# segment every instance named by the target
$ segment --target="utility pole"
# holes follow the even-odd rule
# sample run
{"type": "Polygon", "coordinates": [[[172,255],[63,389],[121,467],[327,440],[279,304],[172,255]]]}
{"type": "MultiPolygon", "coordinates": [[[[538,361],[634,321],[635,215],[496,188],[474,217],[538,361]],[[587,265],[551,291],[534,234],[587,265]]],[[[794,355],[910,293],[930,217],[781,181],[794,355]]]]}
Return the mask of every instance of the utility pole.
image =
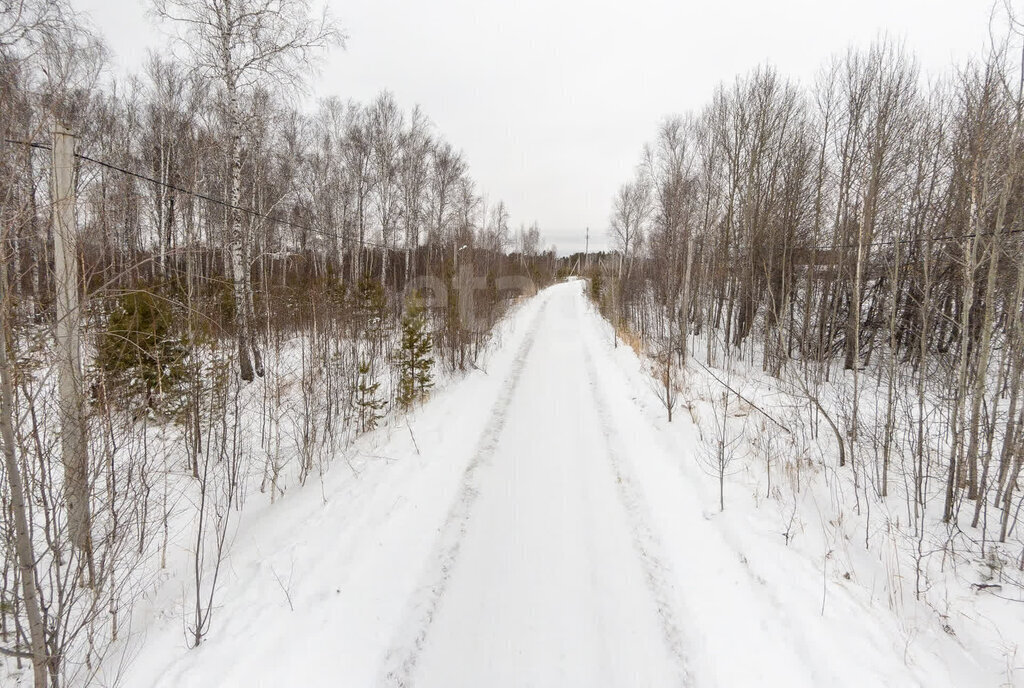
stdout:
{"type": "Polygon", "coordinates": [[[589,227],[586,228],[585,258],[585,262],[584,267],[585,271],[589,271],[589,227]]]}
{"type": "Polygon", "coordinates": [[[75,216],[74,161],[75,136],[60,124],[54,124],[52,139],[52,167],[56,305],[56,338],[59,354],[59,372],[58,381],[62,455],[70,541],[88,567],[88,581],[91,586],[94,579],[92,554],[88,478],[88,439],[85,416],[81,359],[77,232],[75,216]]]}

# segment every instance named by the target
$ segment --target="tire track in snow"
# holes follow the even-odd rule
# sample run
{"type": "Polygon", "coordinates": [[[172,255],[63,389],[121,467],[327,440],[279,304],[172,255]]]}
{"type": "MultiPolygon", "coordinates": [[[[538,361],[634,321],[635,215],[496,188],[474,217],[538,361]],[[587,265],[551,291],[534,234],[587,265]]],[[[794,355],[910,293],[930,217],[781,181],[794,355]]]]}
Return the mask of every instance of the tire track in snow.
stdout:
{"type": "MultiPolygon", "coordinates": [[[[720,521],[716,523],[718,538],[732,553],[736,560],[740,562],[747,581],[763,603],[775,612],[775,620],[780,622],[781,632],[787,639],[787,643],[811,674],[812,685],[831,685],[837,683],[837,679],[828,662],[821,659],[820,654],[815,652],[809,643],[806,631],[796,622],[777,594],[753,568],[732,528],[726,522],[720,521]]],[[[630,400],[639,413],[646,435],[653,440],[658,449],[665,457],[680,456],[692,450],[683,448],[663,433],[651,419],[663,410],[654,406],[640,395],[630,400]]],[[[632,389],[633,381],[623,369],[617,367],[612,359],[608,359],[611,374],[618,375],[628,389],[632,389]]],[[[687,484],[695,484],[693,478],[683,467],[682,463],[669,461],[673,471],[687,484]]],[[[605,326],[612,327],[601,315],[594,315],[605,326]]]]}
{"type": "Polygon", "coordinates": [[[679,686],[693,686],[694,681],[684,649],[684,636],[674,608],[673,575],[661,553],[663,549],[660,539],[650,525],[651,520],[649,508],[640,488],[632,476],[622,456],[619,439],[614,431],[612,415],[604,397],[596,382],[597,377],[594,362],[588,346],[584,345],[584,360],[588,385],[592,391],[592,395],[605,444],[607,457],[614,476],[618,495],[624,508],[635,551],[640,561],[648,587],[654,603],[666,648],[673,661],[679,686]]]}
{"type": "Polygon", "coordinates": [[[413,595],[398,632],[385,657],[382,675],[377,685],[389,688],[408,688],[413,685],[417,662],[427,640],[429,632],[457,561],[462,543],[466,534],[474,505],[480,493],[481,468],[490,465],[506,422],[507,412],[535,340],[547,303],[545,295],[516,353],[505,381],[493,406],[489,418],[461,479],[459,490],[436,539],[428,561],[432,562],[413,595]]]}

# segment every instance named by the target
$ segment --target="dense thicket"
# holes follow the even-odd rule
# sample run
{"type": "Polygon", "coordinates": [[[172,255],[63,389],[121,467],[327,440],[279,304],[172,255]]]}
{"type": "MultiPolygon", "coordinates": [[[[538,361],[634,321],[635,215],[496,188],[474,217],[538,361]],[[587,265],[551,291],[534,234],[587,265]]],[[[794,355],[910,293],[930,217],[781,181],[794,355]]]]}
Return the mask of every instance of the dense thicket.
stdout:
{"type": "Polygon", "coordinates": [[[1017,521],[1024,440],[1024,404],[1019,396],[1024,367],[1024,144],[1021,119],[1024,109],[1019,61],[1004,44],[993,46],[985,59],[960,66],[950,78],[925,81],[911,56],[890,41],[880,41],[866,50],[851,50],[825,64],[813,86],[801,87],[766,66],[719,87],[708,105],[697,113],[665,119],[644,151],[634,178],[622,186],[613,203],[611,237],[617,252],[599,268],[599,297],[606,312],[642,342],[659,363],[666,406],[671,414],[682,363],[690,353],[706,364],[730,368],[730,361],[747,360],[774,377],[809,409],[798,421],[838,450],[838,464],[853,472],[859,494],[883,498],[894,490],[906,497],[899,522],[923,529],[927,514],[946,523],[951,538],[963,538],[968,524],[979,529],[956,546],[976,553],[993,540],[1005,542],[1017,521]]]}
{"type": "Polygon", "coordinates": [[[110,74],[103,45],[63,1],[28,0],[0,5],[0,353],[3,468],[0,472],[0,650],[16,662],[31,661],[37,686],[87,682],[119,633],[133,600],[174,550],[191,553],[194,576],[183,623],[188,643],[199,644],[212,627],[215,587],[233,512],[256,490],[274,498],[318,472],[397,402],[406,407],[423,397],[440,371],[470,367],[506,304],[530,284],[551,279],[555,257],[539,253],[536,227],[514,238],[503,202],[487,207],[460,152],[439,135],[421,110],[403,111],[388,92],[365,104],[327,97],[308,112],[297,108],[295,95],[317,50],[340,42],[341,34],[326,16],[315,18],[302,0],[156,2],[156,13],[171,24],[185,19],[181,59],[152,55],[140,75],[121,81],[110,74]],[[77,136],[73,188],[76,212],[74,285],[81,305],[65,318],[82,343],[70,350],[50,332],[59,315],[53,208],[52,130],[60,123],[77,136]],[[68,355],[82,370],[66,387],[53,370],[68,355]],[[68,463],[70,430],[88,442],[81,463],[68,463]],[[407,296],[416,289],[418,307],[401,328],[407,296]],[[81,493],[89,509],[77,513],[68,503],[81,493]],[[71,486],[70,465],[81,467],[82,486],[71,486]],[[75,422],[63,411],[77,398],[75,422]]]}

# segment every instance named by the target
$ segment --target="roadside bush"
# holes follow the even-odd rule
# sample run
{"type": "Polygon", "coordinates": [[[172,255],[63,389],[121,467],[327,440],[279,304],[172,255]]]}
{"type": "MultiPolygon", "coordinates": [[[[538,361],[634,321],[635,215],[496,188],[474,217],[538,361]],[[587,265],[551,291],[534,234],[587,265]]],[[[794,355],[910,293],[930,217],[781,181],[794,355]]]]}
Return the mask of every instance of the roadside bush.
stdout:
{"type": "Polygon", "coordinates": [[[125,293],[117,298],[98,341],[95,366],[103,377],[104,387],[108,394],[113,390],[128,399],[143,398],[147,407],[174,405],[186,374],[185,361],[188,351],[187,341],[173,330],[174,313],[170,302],[149,291],[139,290],[125,293]]]}

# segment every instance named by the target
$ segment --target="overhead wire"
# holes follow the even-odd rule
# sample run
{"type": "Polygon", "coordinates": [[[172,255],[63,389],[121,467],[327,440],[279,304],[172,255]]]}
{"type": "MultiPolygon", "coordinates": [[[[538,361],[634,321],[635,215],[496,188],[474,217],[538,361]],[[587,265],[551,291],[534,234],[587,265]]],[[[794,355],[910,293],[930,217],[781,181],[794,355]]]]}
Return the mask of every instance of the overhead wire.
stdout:
{"type": "MultiPolygon", "coordinates": [[[[76,152],[75,157],[84,161],[188,195],[258,218],[330,239],[339,240],[344,239],[338,234],[267,214],[248,207],[237,205],[202,192],[158,179],[148,175],[131,170],[119,165],[76,152]]],[[[875,247],[950,241],[989,236],[1002,236],[1024,233],[1024,228],[1002,230],[1001,232],[979,232],[959,234],[949,234],[935,237],[925,236],[912,239],[886,239],[873,241],[863,244],[855,243],[827,246],[800,247],[800,251],[810,251],[823,252],[847,249],[875,247]]],[[[43,150],[51,150],[50,144],[4,138],[4,141],[11,144],[24,145],[43,150]]],[[[389,249],[387,245],[373,241],[363,240],[362,245],[371,247],[389,249]]]]}
{"type": "MultiPolygon", "coordinates": [[[[248,207],[237,205],[211,195],[152,177],[109,162],[76,152],[73,156],[79,159],[154,184],[218,205],[241,212],[252,217],[263,219],[276,224],[287,226],[326,238],[338,240],[344,239],[340,235],[296,222],[264,213],[248,207]]],[[[38,142],[14,140],[5,138],[4,141],[11,144],[24,145],[43,150],[51,150],[51,145],[38,142]]],[[[377,248],[392,248],[381,243],[363,239],[362,245],[377,248]]]]}

